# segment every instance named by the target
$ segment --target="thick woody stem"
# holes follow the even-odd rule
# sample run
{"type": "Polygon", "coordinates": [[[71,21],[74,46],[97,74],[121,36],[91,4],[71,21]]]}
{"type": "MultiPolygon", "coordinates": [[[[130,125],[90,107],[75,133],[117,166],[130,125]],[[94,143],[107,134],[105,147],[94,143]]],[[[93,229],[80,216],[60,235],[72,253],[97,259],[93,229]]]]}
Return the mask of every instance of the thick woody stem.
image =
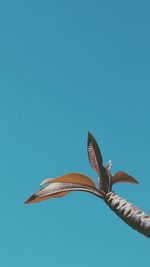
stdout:
{"type": "Polygon", "coordinates": [[[109,193],[105,195],[105,202],[118,216],[130,226],[134,229],[141,233],[150,238],[150,216],[146,215],[145,212],[140,209],[132,204],[128,202],[124,199],[120,197],[115,193],[113,192],[109,192],[109,193]]]}

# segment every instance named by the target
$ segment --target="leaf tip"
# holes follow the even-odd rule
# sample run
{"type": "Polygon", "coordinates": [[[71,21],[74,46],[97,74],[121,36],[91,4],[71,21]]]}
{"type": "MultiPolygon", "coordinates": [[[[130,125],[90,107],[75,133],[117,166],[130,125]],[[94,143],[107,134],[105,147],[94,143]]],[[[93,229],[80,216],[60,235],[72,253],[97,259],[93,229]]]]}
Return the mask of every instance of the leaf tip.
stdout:
{"type": "Polygon", "coordinates": [[[36,194],[33,194],[32,196],[27,199],[24,203],[24,204],[28,204],[32,203],[35,199],[36,198],[36,194]]]}

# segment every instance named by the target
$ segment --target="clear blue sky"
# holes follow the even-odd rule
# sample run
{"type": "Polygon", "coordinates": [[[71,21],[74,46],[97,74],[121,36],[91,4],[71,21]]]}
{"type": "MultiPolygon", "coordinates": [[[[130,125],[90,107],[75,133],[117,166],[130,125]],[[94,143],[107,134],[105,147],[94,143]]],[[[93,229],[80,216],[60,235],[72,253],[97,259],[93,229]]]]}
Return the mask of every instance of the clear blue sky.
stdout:
{"type": "Polygon", "coordinates": [[[59,267],[90,267],[109,266],[122,267],[129,266],[144,267],[148,265],[150,244],[148,239],[133,230],[126,225],[109,210],[102,201],[87,193],[73,193],[64,198],[51,200],[32,205],[24,205],[24,201],[34,192],[39,189],[40,182],[47,177],[55,177],[70,172],[81,172],[91,176],[96,182],[97,176],[88,163],[86,144],[88,130],[94,134],[102,150],[105,163],[111,158],[113,162],[113,171],[124,170],[140,181],[140,185],[115,185],[114,190],[120,195],[142,208],[150,215],[150,176],[149,172],[150,160],[150,20],[149,12],[150,8],[150,1],[85,1],[81,0],[71,1],[31,1],[12,1],[8,0],[0,2],[0,148],[1,210],[0,265],[4,267],[48,266],[59,267]]]}

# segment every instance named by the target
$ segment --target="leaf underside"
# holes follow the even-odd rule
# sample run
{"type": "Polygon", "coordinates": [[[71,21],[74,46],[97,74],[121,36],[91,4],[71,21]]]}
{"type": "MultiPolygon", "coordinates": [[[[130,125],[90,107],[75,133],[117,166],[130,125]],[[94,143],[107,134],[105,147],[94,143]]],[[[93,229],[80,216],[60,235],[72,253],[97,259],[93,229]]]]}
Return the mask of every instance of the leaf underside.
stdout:
{"type": "Polygon", "coordinates": [[[77,173],[71,173],[55,179],[51,179],[51,183],[50,181],[45,187],[38,191],[29,198],[25,203],[28,204],[38,202],[51,198],[61,197],[64,196],[70,192],[75,191],[85,191],[96,195],[100,197],[101,197],[101,195],[99,191],[97,190],[95,185],[93,181],[87,176],[82,174],[77,173]]]}
{"type": "Polygon", "coordinates": [[[88,151],[88,155],[89,161],[92,167],[97,173],[100,178],[100,168],[102,167],[103,163],[103,161],[101,153],[98,145],[95,139],[91,133],[88,133],[88,145],[87,143],[88,151]]]}

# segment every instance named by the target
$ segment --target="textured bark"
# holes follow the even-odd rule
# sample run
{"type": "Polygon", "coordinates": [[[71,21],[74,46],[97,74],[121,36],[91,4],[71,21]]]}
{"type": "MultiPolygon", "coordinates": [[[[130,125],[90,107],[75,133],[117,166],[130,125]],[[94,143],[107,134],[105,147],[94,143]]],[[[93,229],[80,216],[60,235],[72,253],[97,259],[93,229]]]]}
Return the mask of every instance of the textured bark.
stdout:
{"type": "Polygon", "coordinates": [[[140,209],[132,204],[128,202],[124,199],[120,197],[115,193],[114,192],[110,192],[105,195],[105,202],[119,217],[135,230],[136,230],[144,235],[149,238],[150,238],[150,216],[146,215],[145,212],[140,209]]]}

